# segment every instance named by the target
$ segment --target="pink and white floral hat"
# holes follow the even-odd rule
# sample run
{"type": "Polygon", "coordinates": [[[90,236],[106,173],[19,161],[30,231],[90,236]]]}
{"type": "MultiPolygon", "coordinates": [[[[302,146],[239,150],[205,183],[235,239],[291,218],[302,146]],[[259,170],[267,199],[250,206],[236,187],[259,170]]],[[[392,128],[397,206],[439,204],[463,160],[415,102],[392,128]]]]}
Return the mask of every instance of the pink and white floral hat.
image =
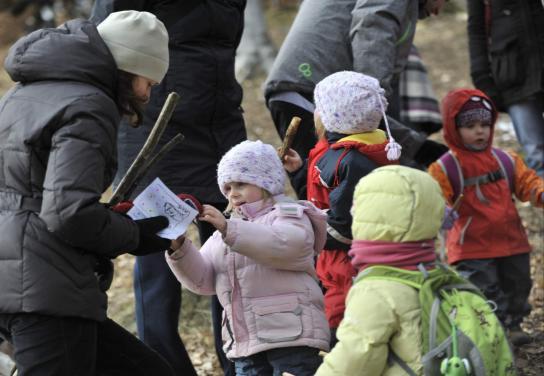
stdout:
{"type": "Polygon", "coordinates": [[[219,187],[222,193],[226,196],[225,187],[225,183],[236,182],[242,182],[252,184],[264,189],[273,195],[282,194],[284,191],[286,175],[283,166],[277,153],[273,146],[257,141],[249,141],[248,139],[230,149],[223,157],[218,165],[217,174],[219,187]]]}
{"type": "Polygon", "coordinates": [[[326,130],[342,134],[355,134],[373,131],[377,129],[383,117],[389,140],[387,147],[389,160],[397,160],[400,156],[401,146],[395,142],[390,132],[389,125],[385,113],[388,103],[385,97],[385,92],[381,87],[378,80],[370,76],[361,73],[350,71],[340,71],[326,77],[316,85],[314,92],[314,98],[316,109],[326,130]]]}

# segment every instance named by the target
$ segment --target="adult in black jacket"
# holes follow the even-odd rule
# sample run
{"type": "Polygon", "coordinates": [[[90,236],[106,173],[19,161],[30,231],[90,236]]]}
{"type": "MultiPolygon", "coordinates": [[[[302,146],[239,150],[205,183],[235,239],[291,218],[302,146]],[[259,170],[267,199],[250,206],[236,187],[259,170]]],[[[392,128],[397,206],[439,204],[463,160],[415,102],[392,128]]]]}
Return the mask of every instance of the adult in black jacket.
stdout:
{"type": "Polygon", "coordinates": [[[16,84],[0,101],[0,335],[13,343],[15,360],[21,375],[90,375],[101,374],[132,375],[172,375],[172,370],[162,358],[106,316],[107,303],[106,286],[100,284],[97,267],[104,260],[126,252],[139,255],[163,251],[171,242],[156,236],[156,232],[167,225],[166,217],[158,217],[137,221],[116,213],[99,202],[101,195],[111,183],[115,174],[117,129],[123,114],[138,116],[140,108],[149,96],[151,86],[163,78],[168,66],[167,32],[163,24],[153,15],[143,12],[119,12],[111,15],[98,30],[91,22],[78,20],[70,21],[56,29],[42,29],[22,38],[12,46],[5,63],[6,70],[16,84]]]}
{"type": "MultiPolygon", "coordinates": [[[[153,96],[146,109],[143,126],[135,132],[129,132],[121,127],[119,137],[119,176],[126,171],[145,141],[169,92],[174,91],[180,93],[181,99],[159,146],[166,142],[179,132],[184,134],[185,140],[154,167],[136,190],[135,195],[148,185],[157,176],[175,193],[190,193],[202,202],[224,209],[227,203],[217,187],[216,168],[221,156],[232,147],[245,139],[246,135],[241,107],[242,91],[234,76],[234,64],[235,52],[242,34],[245,0],[100,0],[95,3],[92,18],[97,23],[109,12],[126,9],[145,10],[154,14],[166,24],[170,38],[170,67],[164,81],[153,89],[153,96]]],[[[178,322],[181,303],[181,287],[169,269],[162,254],[137,258],[134,276],[137,321],[139,337],[167,359],[179,375],[190,375],[195,373],[178,333],[178,322]]],[[[227,374],[234,374],[234,370],[222,351],[220,305],[214,296],[212,302],[212,317],[214,321],[216,347],[222,366],[227,370],[227,374]]],[[[199,225],[200,238],[203,243],[216,229],[202,221],[199,225]]]]}
{"type": "Polygon", "coordinates": [[[512,120],[518,139],[524,150],[528,167],[535,169],[540,176],[544,177],[544,5],[541,0],[474,0],[468,2],[468,30],[472,81],[475,86],[490,96],[499,110],[508,112],[512,120]]]}

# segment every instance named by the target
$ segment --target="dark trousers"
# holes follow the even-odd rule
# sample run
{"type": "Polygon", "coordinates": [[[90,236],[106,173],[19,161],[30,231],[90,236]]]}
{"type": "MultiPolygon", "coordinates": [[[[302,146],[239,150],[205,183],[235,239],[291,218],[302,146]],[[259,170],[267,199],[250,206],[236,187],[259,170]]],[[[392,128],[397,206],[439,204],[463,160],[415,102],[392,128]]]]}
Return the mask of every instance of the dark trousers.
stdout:
{"type": "Polygon", "coordinates": [[[235,359],[236,371],[236,376],[281,376],[283,372],[287,372],[297,376],[309,376],[314,375],[322,361],[318,349],[304,346],[288,347],[268,350],[246,357],[235,359]]]}
{"type": "Polygon", "coordinates": [[[530,259],[527,253],[507,257],[488,259],[465,260],[454,265],[462,276],[468,279],[482,291],[487,298],[495,302],[497,306],[496,314],[503,324],[507,327],[517,327],[522,321],[524,317],[530,313],[531,307],[527,300],[532,286],[532,282],[530,276],[530,259]]]}
{"type": "Polygon", "coordinates": [[[99,322],[87,319],[58,317],[35,314],[23,313],[19,314],[0,314],[0,333],[14,345],[14,354],[19,376],[81,376],[110,375],[145,376],[149,375],[174,376],[173,370],[162,357],[116,323],[109,319],[103,322],[99,322]]]}
{"type": "MultiPolygon", "coordinates": [[[[178,327],[182,295],[181,286],[169,268],[162,253],[156,253],[150,255],[137,257],[134,272],[134,285],[138,334],[141,340],[161,354],[170,364],[178,376],[196,376],[196,372],[179,335],[178,327]]],[[[225,371],[226,376],[234,375],[233,363],[228,361],[222,349],[221,326],[222,308],[214,295],[212,299],[212,321],[214,325],[214,338],[216,351],[221,365],[225,371]],[[217,322],[220,328],[216,331],[217,322]]],[[[216,230],[206,222],[199,222],[199,234],[202,243],[216,230]]],[[[224,210],[224,205],[216,205],[220,210],[224,210]]]]}
{"type": "Polygon", "coordinates": [[[399,75],[393,75],[391,83],[392,91],[391,95],[387,98],[388,102],[387,110],[386,111],[387,115],[398,121],[402,123],[402,120],[400,115],[402,103],[401,104],[400,86],[399,75]]]}
{"type": "Polygon", "coordinates": [[[134,272],[134,283],[136,314],[136,318],[139,338],[145,343],[163,356],[169,363],[175,371],[176,375],[180,376],[184,375],[193,376],[197,375],[178,332],[178,324],[181,305],[181,286],[167,265],[163,253],[161,252],[137,257],[134,272]]]}

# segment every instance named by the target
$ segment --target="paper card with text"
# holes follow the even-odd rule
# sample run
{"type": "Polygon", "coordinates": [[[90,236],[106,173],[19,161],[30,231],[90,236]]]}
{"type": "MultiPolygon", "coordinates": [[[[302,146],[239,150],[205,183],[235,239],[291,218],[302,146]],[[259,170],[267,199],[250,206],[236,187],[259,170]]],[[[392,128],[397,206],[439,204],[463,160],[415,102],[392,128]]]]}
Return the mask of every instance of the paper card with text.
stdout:
{"type": "Polygon", "coordinates": [[[157,177],[147,188],[139,194],[133,202],[134,206],[127,214],[134,219],[146,218],[161,215],[167,217],[169,221],[169,226],[158,233],[159,236],[169,239],[174,239],[183,234],[187,229],[192,220],[198,215],[198,211],[179,198],[157,177]]]}

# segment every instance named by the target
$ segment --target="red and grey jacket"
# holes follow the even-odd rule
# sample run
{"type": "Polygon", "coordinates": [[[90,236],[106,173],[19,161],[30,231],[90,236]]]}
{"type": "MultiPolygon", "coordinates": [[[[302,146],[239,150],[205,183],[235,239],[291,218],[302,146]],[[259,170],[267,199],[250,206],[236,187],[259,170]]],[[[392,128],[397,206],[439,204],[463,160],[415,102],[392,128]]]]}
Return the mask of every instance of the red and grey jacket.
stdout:
{"type": "Polygon", "coordinates": [[[327,133],[327,139],[319,141],[310,153],[308,160],[307,185],[307,199],[322,209],[329,209],[327,213],[327,241],[325,245],[325,250],[349,250],[352,238],[351,229],[352,218],[350,212],[351,205],[354,189],[360,179],[379,166],[396,163],[387,160],[385,148],[387,141],[385,133],[379,129],[372,132],[356,134],[348,136],[335,133],[327,133]]]}
{"type": "MultiPolygon", "coordinates": [[[[503,257],[529,252],[531,248],[518,213],[512,198],[512,193],[522,201],[532,201],[537,206],[542,206],[543,180],[532,170],[527,168],[521,159],[514,153],[509,153],[512,159],[514,172],[512,178],[508,179],[508,174],[496,174],[502,170],[499,161],[493,154],[492,144],[494,123],[498,113],[493,110],[493,125],[488,146],[485,150],[478,152],[468,150],[463,143],[455,125],[455,118],[463,104],[473,96],[489,99],[482,91],[470,89],[461,89],[452,92],[446,96],[443,102],[444,130],[444,137],[459,166],[459,172],[465,183],[462,190],[463,198],[458,209],[459,217],[447,238],[448,262],[453,263],[467,259],[477,259],[503,257]],[[481,179],[487,176],[493,176],[493,178],[481,179]],[[510,188],[509,180],[513,180],[510,188]]],[[[455,197],[455,183],[452,176],[448,176],[446,168],[437,161],[429,167],[429,173],[439,182],[445,197],[451,205],[455,197]]]]}

